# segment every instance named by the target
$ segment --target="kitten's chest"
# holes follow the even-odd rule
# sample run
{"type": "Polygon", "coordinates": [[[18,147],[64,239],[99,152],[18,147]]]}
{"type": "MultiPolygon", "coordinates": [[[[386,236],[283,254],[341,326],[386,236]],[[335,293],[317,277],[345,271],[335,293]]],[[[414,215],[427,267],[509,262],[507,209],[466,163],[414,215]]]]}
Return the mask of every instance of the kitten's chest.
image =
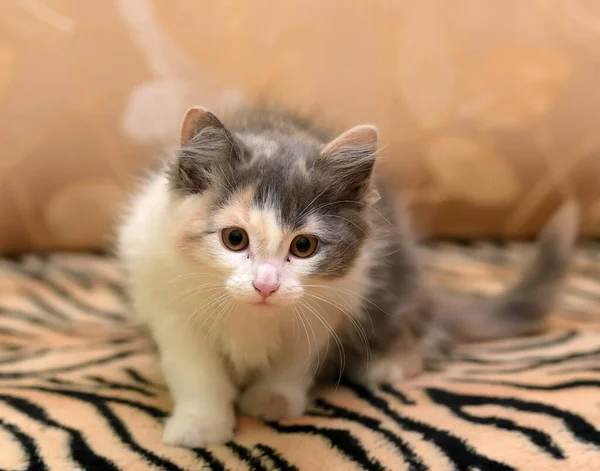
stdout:
{"type": "Polygon", "coordinates": [[[245,316],[242,312],[229,318],[227,325],[219,333],[218,345],[219,351],[235,383],[239,386],[246,384],[249,380],[260,372],[272,367],[277,358],[281,357],[288,336],[286,319],[270,320],[258,320],[252,316],[245,316]]]}
{"type": "Polygon", "coordinates": [[[219,342],[219,350],[227,366],[233,380],[238,387],[244,387],[258,377],[274,370],[296,369],[298,365],[308,365],[317,360],[323,361],[323,350],[332,340],[330,336],[340,331],[344,314],[337,308],[329,304],[325,303],[321,305],[313,304],[312,311],[302,312],[298,310],[285,310],[259,320],[254,316],[247,316],[241,313],[229,320],[229,325],[223,328],[219,342]]]}

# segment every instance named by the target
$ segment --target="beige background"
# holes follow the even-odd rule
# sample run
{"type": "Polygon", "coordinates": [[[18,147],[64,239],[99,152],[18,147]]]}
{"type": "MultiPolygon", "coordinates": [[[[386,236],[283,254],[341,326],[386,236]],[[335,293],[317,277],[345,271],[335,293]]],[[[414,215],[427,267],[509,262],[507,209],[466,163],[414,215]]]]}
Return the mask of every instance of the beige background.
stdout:
{"type": "Polygon", "coordinates": [[[419,0],[348,1],[344,0],[228,1],[142,0],[0,0],[0,251],[99,247],[106,244],[116,213],[138,175],[148,168],[161,148],[173,145],[183,111],[195,103],[218,109],[258,97],[304,111],[316,112],[339,129],[366,121],[381,127],[385,159],[381,166],[407,194],[426,231],[443,236],[511,236],[533,233],[562,197],[576,197],[584,207],[585,233],[600,235],[600,91],[600,0],[419,0]]]}

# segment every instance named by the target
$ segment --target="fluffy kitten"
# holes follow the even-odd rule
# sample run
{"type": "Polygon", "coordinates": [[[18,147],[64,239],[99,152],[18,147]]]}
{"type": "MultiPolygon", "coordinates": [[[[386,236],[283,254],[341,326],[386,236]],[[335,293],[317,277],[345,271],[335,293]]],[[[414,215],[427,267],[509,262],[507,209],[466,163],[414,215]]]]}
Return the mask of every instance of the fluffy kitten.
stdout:
{"type": "Polygon", "coordinates": [[[356,380],[372,384],[398,380],[418,374],[428,362],[436,359],[451,339],[477,340],[524,334],[539,329],[563,277],[576,234],[578,215],[574,204],[567,204],[544,230],[535,260],[519,283],[498,301],[484,301],[455,299],[439,301],[424,284],[405,220],[399,220],[383,181],[371,176],[377,153],[377,128],[365,125],[352,128],[336,138],[295,117],[264,110],[244,110],[226,125],[209,111],[195,107],[184,117],[179,154],[147,182],[134,200],[119,234],[119,252],[129,276],[130,292],[139,318],[148,325],[159,349],[162,366],[174,403],[173,412],[164,429],[165,442],[190,447],[224,442],[234,436],[235,410],[272,420],[302,414],[307,404],[307,392],[317,377],[336,379],[342,371],[356,380]]]}

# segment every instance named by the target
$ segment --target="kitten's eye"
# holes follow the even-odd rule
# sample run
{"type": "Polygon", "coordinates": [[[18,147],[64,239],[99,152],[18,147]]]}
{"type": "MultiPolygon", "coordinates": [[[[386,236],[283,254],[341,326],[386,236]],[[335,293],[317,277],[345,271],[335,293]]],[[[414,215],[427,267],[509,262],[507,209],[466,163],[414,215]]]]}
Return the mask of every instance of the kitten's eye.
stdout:
{"type": "Polygon", "coordinates": [[[309,257],[314,254],[318,246],[318,239],[312,236],[306,235],[300,235],[295,237],[291,244],[290,248],[290,252],[296,257],[305,258],[309,257]]]}
{"type": "Polygon", "coordinates": [[[243,250],[248,247],[249,243],[249,239],[247,233],[243,229],[236,227],[227,228],[222,231],[222,240],[225,246],[229,249],[233,251],[239,251],[243,250]]]}

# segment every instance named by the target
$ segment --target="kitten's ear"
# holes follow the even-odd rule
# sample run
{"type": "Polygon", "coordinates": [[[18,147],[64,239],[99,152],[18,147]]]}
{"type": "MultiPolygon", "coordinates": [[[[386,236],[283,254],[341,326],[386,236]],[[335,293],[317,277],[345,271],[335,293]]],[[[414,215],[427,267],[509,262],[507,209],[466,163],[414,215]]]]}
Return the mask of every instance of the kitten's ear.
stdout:
{"type": "Polygon", "coordinates": [[[193,138],[207,128],[226,129],[222,122],[210,111],[201,107],[195,107],[188,110],[185,115],[181,127],[181,132],[180,143],[182,147],[187,146],[193,138]]]}
{"type": "Polygon", "coordinates": [[[321,153],[321,161],[332,171],[334,176],[339,179],[340,190],[346,193],[352,193],[347,197],[361,197],[371,204],[379,200],[379,193],[370,185],[370,179],[375,162],[378,143],[378,131],[376,127],[371,125],[361,125],[352,128],[339,136],[325,146],[321,153]]]}
{"type": "Polygon", "coordinates": [[[174,189],[187,193],[198,193],[204,191],[226,169],[231,167],[241,154],[241,150],[235,138],[223,123],[210,111],[196,106],[187,112],[182,122],[180,142],[181,148],[177,162],[174,162],[169,174],[171,185],[174,189]]]}
{"type": "Polygon", "coordinates": [[[376,127],[372,125],[360,125],[354,127],[343,133],[328,144],[321,152],[322,157],[327,158],[343,158],[347,160],[348,156],[342,155],[345,153],[356,154],[358,152],[370,155],[376,153],[378,142],[378,131],[376,127]]]}

